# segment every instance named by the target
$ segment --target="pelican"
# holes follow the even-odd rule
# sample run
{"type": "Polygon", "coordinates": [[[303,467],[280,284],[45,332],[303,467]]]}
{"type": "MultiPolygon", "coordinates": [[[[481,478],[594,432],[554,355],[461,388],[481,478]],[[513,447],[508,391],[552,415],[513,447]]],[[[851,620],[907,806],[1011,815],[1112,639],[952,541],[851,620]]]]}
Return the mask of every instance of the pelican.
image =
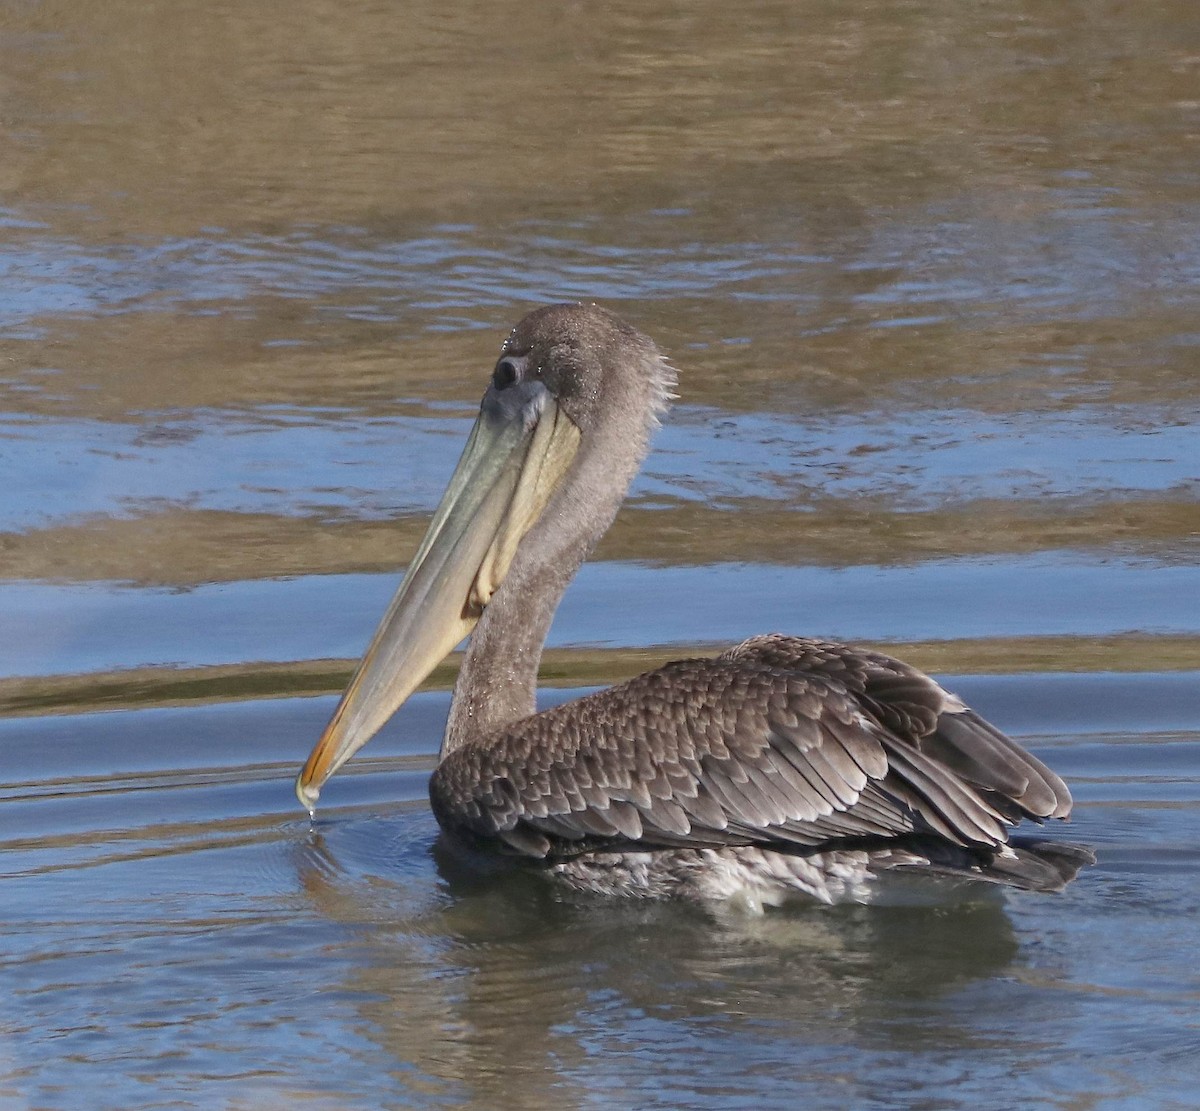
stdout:
{"type": "Polygon", "coordinates": [[[1009,836],[1018,821],[1068,817],[1073,800],[1063,780],[925,674],[884,654],[835,642],[783,635],[756,636],[714,658],[683,659],[551,710],[535,711],[539,661],[555,610],[568,584],[617,512],[672,395],[676,375],[650,339],[596,304],[560,304],[540,308],[521,320],[504,341],[463,455],[409,569],[339,704],[295,782],[297,797],[312,815],[322,785],[371,738],[445,656],[469,634],[430,791],[433,812],[448,839],[471,852],[524,858],[578,890],[618,895],[740,901],[756,909],[799,893],[823,902],[869,898],[873,880],[888,870],[921,870],[1039,890],[1060,890],[1093,855],[1084,847],[1009,836]]]}

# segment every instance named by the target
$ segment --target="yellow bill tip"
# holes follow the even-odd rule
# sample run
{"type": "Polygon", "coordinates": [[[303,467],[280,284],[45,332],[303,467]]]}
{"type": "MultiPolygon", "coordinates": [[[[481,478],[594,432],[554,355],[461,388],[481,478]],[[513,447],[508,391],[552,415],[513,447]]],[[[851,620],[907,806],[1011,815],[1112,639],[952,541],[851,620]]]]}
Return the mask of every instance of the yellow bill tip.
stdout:
{"type": "Polygon", "coordinates": [[[301,806],[307,810],[311,819],[315,818],[315,811],[320,792],[319,788],[314,787],[305,782],[305,776],[303,772],[297,778],[295,785],[295,794],[301,806]]]}

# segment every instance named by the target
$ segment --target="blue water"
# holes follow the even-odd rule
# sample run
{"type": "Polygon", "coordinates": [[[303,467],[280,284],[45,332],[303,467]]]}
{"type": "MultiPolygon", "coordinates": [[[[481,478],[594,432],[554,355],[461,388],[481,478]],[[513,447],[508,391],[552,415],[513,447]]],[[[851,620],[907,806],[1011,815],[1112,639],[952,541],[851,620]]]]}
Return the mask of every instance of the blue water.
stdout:
{"type": "MultiPolygon", "coordinates": [[[[850,2],[592,6],[299,4],[9,5],[0,31],[0,681],[8,705],[38,708],[0,720],[0,1109],[575,1108],[1157,1109],[1195,1107],[1200,1086],[1200,793],[1199,560],[1200,165],[1195,151],[1198,24],[1186,4],[1108,6],[1086,12],[1013,0],[981,5],[850,2]],[[296,805],[291,784],[335,697],[286,697],[255,665],[355,657],[371,632],[453,467],[502,336],[534,303],[598,298],[656,338],[680,372],[680,394],[613,532],[567,594],[550,637],[557,649],[671,646],[683,653],[770,629],[882,642],[971,640],[954,670],[967,672],[996,638],[1069,637],[1041,650],[1046,672],[944,675],[948,685],[1062,772],[1077,798],[1072,823],[1046,832],[1093,846],[1098,863],[1054,897],[928,884],[868,906],[788,907],[760,918],[692,907],[571,900],[530,878],[465,876],[439,849],[425,790],[447,713],[447,691],[422,692],[324,790],[315,824],[296,805]],[[172,668],[224,664],[203,689],[170,687],[172,668]],[[134,677],[98,703],[94,678],[132,667],[164,670],[134,677]],[[1108,671],[1086,672],[1098,636],[1108,671]]],[[[583,692],[543,690],[546,706],[583,692]]]]}
{"type": "Polygon", "coordinates": [[[296,743],[320,729],[330,698],[10,721],[0,728],[0,743],[26,745],[29,783],[4,792],[7,939],[2,970],[11,1006],[3,1031],[10,1087],[35,1105],[66,1103],[92,1069],[122,1076],[89,1104],[196,1099],[265,1107],[300,1098],[320,1106],[438,1105],[501,1100],[514,1085],[539,1107],[566,1089],[588,1106],[896,1106],[952,1098],[989,1108],[1083,1092],[1091,1100],[1186,1104],[1194,1079],[1194,1019],[1200,979],[1178,955],[1196,937],[1200,739],[1189,728],[1200,709],[1190,675],[945,677],[945,681],[1069,776],[1079,802],[1069,835],[1097,847],[1101,862],[1064,894],[1051,897],[956,889],[877,907],[799,908],[762,918],[708,916],[680,906],[561,902],[536,883],[468,881],[437,855],[423,786],[447,703],[444,693],[419,696],[377,742],[375,754],[330,784],[315,827],[296,809],[289,789],[296,743]]]}
{"type": "MultiPolygon", "coordinates": [[[[931,560],[912,565],[829,568],[746,564],[667,567],[611,562],[586,565],[563,601],[548,643],[557,646],[642,646],[734,642],[764,630],[853,640],[966,639],[993,636],[1108,635],[1137,632],[1195,635],[1200,629],[1200,611],[1187,600],[1200,595],[1200,568],[1145,559],[1094,559],[1083,555],[1047,554],[1026,557],[931,560]]],[[[11,636],[0,647],[0,673],[12,675],[69,674],[118,668],[337,658],[360,655],[400,579],[398,575],[342,575],[214,584],[181,590],[140,588],[107,583],[80,585],[9,583],[0,594],[0,617],[11,636]],[[203,628],[203,635],[179,638],[179,628],[203,628]]]]}
{"type": "MultiPolygon", "coordinates": [[[[1200,465],[1192,449],[1200,436],[1200,416],[1151,407],[1082,405],[1065,414],[987,414],[951,409],[936,412],[865,413],[817,418],[806,414],[736,413],[693,406],[678,406],[656,441],[655,451],[631,492],[634,503],[646,506],[682,501],[738,508],[747,498],[801,507],[827,498],[884,497],[895,509],[930,509],[989,499],[1073,498],[1082,490],[1104,491],[1110,500],[1148,494],[1171,495],[1200,486],[1200,465]]],[[[184,418],[144,413],[135,421],[53,420],[15,413],[0,423],[9,481],[0,524],[16,530],[88,515],[129,515],[173,506],[233,512],[382,519],[396,514],[432,512],[474,415],[444,416],[434,407],[418,416],[369,417],[350,409],[329,412],[268,407],[247,414],[196,410],[184,418]]]]}

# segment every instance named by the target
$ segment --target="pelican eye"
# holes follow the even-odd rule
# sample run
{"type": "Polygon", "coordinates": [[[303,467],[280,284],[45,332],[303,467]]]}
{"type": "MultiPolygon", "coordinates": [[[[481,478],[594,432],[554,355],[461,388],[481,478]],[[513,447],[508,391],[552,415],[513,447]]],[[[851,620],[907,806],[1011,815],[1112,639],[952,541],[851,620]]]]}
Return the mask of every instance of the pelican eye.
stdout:
{"type": "Polygon", "coordinates": [[[497,390],[503,390],[515,384],[520,378],[521,374],[520,367],[515,359],[508,357],[502,357],[496,365],[493,375],[493,384],[497,390]]]}

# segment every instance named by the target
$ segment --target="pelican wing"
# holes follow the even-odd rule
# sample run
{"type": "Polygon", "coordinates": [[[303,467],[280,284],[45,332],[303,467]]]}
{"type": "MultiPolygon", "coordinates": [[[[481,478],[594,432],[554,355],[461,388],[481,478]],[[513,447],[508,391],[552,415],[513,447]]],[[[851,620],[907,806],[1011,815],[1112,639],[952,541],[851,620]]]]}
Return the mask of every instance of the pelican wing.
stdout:
{"type": "Polygon", "coordinates": [[[503,733],[449,753],[434,773],[429,793],[441,823],[530,856],[555,858],[600,850],[757,844],[801,851],[831,842],[857,843],[932,831],[960,845],[999,846],[1020,817],[1064,816],[1071,800],[1060,780],[927,677],[888,657],[818,641],[762,636],[714,660],[681,660],[615,687],[515,723],[503,733]]]}
{"type": "Polygon", "coordinates": [[[1069,790],[1061,778],[925,674],[885,654],[833,642],[776,635],[754,637],[721,656],[725,660],[758,663],[785,670],[823,675],[842,684],[896,739],[908,742],[949,771],[956,773],[1012,818],[1066,818],[1073,804],[1069,790]]]}

